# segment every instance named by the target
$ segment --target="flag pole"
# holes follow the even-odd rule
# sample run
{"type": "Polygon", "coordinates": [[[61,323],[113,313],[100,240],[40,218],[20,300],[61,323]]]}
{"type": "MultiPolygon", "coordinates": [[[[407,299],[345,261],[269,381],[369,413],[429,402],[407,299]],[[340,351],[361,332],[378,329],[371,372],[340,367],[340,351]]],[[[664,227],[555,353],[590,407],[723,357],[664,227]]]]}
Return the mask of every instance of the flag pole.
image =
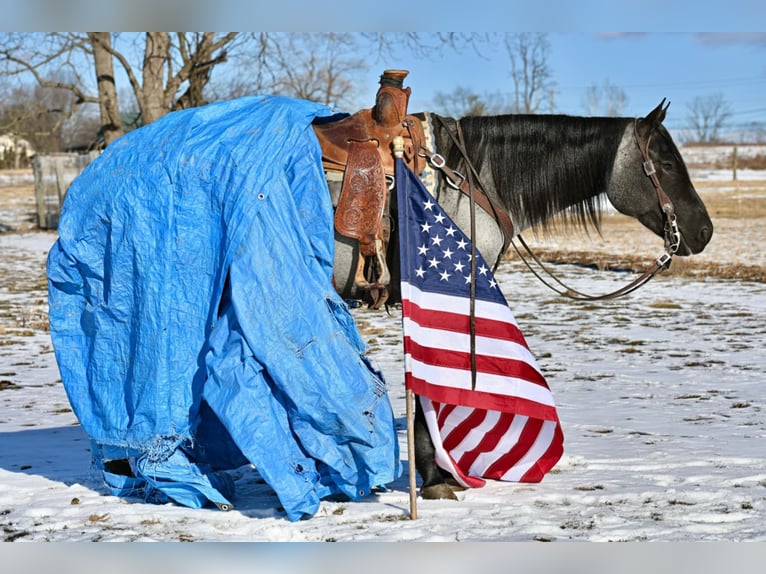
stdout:
{"type": "MultiPolygon", "coordinates": [[[[406,389],[406,408],[408,463],[409,491],[410,519],[413,520],[417,519],[417,493],[415,455],[414,420],[415,413],[414,394],[410,389],[406,389]]],[[[393,153],[396,158],[403,159],[404,155],[404,138],[400,136],[393,137],[393,153]]],[[[405,198],[398,198],[402,202],[405,198]]],[[[404,224],[400,221],[400,225],[404,224]]]]}
{"type": "Polygon", "coordinates": [[[408,457],[409,467],[408,471],[409,479],[409,491],[410,519],[413,520],[417,519],[417,491],[416,478],[415,455],[414,424],[414,394],[410,389],[406,389],[406,396],[407,431],[408,457]]]}

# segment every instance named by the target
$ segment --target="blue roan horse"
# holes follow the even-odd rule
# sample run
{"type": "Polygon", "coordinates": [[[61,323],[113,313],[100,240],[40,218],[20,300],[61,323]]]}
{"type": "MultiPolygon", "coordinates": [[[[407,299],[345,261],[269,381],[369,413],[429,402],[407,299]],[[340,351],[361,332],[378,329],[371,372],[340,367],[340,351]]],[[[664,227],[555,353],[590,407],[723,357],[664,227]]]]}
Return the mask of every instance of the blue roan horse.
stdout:
{"type": "MultiPolygon", "coordinates": [[[[494,203],[507,213],[516,234],[534,226],[544,227],[556,217],[584,226],[591,224],[598,228],[605,198],[619,212],[635,218],[660,237],[665,237],[669,211],[677,223],[675,254],[685,256],[701,252],[712,237],[713,225],[703,203],[695,190],[678,149],[662,122],[667,111],[662,102],[644,118],[578,117],[559,115],[511,115],[466,117],[459,120],[426,114],[421,117],[430,117],[433,151],[444,157],[446,165],[466,175],[471,174],[494,203]],[[462,136],[462,146],[468,158],[458,149],[458,135],[462,136]]],[[[455,498],[442,473],[433,462],[433,448],[419,414],[416,418],[416,466],[423,481],[421,491],[423,498],[455,498]]],[[[498,218],[482,209],[476,209],[474,242],[487,261],[498,261],[507,247],[498,218]]],[[[434,192],[439,202],[452,219],[465,230],[470,229],[469,197],[453,186],[438,171],[434,192]]],[[[349,296],[347,279],[353,276],[356,253],[353,246],[340,238],[336,243],[335,272],[337,288],[342,295],[349,296]]],[[[387,258],[392,271],[390,303],[398,299],[398,255],[394,232],[387,258]]]]}

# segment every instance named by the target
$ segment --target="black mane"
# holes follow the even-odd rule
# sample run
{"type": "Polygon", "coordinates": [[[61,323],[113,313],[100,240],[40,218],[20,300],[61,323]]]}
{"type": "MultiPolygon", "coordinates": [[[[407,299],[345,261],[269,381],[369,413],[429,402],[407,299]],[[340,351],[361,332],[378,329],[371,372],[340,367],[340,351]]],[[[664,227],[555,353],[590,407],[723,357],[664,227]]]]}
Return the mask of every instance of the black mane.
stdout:
{"type": "MultiPolygon", "coordinates": [[[[629,118],[578,117],[561,115],[502,115],[498,116],[473,116],[462,118],[460,124],[469,158],[479,173],[482,186],[506,207],[515,221],[531,227],[539,225],[543,230],[557,220],[586,227],[590,223],[599,228],[603,196],[609,182],[616,153],[629,118]]],[[[456,120],[436,116],[434,124],[437,149],[450,151],[442,152],[448,164],[467,174],[467,168],[460,153],[440,124],[455,133],[456,120]]]]}

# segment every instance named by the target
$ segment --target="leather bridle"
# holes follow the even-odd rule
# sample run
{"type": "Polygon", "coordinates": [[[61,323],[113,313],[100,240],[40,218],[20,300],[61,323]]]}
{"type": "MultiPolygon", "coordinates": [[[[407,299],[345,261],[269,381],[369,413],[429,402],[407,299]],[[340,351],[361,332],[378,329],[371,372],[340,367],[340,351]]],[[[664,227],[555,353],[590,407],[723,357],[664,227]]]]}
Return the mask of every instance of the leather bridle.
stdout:
{"type": "MultiPolygon", "coordinates": [[[[476,177],[478,195],[471,193],[474,189],[474,177],[469,177],[469,183],[463,175],[445,166],[442,156],[423,149],[432,166],[442,171],[450,185],[462,191],[471,197],[484,198],[493,206],[488,212],[493,215],[506,236],[511,235],[509,242],[529,270],[546,286],[560,295],[571,299],[590,301],[612,299],[627,295],[645,284],[659,272],[669,267],[673,256],[678,250],[681,240],[681,236],[672,202],[662,187],[656,172],[654,163],[649,154],[651,133],[643,146],[638,131],[638,119],[633,120],[633,134],[643,159],[642,165],[644,173],[650,180],[656,192],[665,223],[664,230],[665,252],[656,259],[650,267],[644,270],[638,278],[621,288],[603,295],[590,295],[571,288],[558,279],[537,257],[520,234],[514,237],[508,231],[507,215],[503,209],[496,206],[478,181],[478,175],[463,147],[449,129],[446,130],[460,151],[472,175],[476,177]],[[545,275],[559,286],[553,285],[534,269],[527,257],[531,258],[545,275]],[[516,237],[526,253],[526,257],[521,251],[514,240],[516,237]],[[501,212],[506,218],[497,217],[501,212]]],[[[460,131],[459,121],[456,121],[459,135],[460,131]]]]}

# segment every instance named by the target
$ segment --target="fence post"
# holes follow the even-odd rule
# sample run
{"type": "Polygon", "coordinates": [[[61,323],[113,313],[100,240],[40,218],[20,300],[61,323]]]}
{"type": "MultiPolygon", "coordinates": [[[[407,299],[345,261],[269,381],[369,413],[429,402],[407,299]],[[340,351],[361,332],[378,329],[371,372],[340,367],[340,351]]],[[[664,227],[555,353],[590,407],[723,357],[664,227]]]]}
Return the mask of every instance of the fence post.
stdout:
{"type": "Polygon", "coordinates": [[[733,181],[737,180],[738,157],[738,149],[736,143],[733,148],[732,160],[733,174],[733,181]]]}
{"type": "Polygon", "coordinates": [[[67,191],[73,180],[98,156],[100,152],[92,152],[88,154],[66,153],[44,156],[36,155],[33,159],[38,225],[41,229],[53,229],[57,227],[61,209],[67,191]]]}

